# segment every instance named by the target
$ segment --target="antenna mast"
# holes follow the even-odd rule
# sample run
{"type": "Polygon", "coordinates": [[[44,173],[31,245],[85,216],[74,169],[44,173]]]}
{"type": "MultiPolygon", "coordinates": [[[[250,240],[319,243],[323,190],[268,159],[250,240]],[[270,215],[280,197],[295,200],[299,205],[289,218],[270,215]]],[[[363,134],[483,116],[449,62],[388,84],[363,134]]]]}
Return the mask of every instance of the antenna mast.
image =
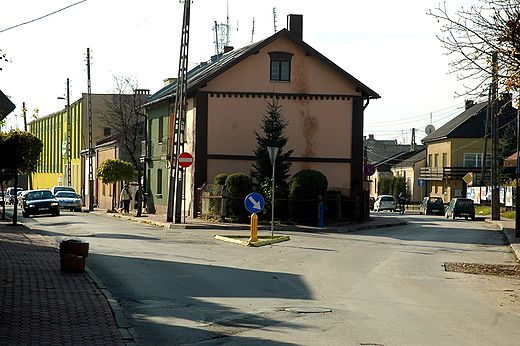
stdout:
{"type": "Polygon", "coordinates": [[[254,41],[254,35],[255,23],[255,19],[253,16],[252,28],[251,39],[251,43],[255,42],[254,41]]]}
{"type": "Polygon", "coordinates": [[[273,17],[274,31],[276,34],[277,30],[277,20],[276,7],[273,7],[273,17]]]}

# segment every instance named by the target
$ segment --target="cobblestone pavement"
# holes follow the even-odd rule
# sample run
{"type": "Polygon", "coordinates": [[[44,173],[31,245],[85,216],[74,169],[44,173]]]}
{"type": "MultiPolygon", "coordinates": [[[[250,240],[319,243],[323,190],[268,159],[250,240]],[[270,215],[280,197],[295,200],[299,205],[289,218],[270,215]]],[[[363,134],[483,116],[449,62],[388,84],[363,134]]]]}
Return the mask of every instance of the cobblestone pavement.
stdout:
{"type": "Polygon", "coordinates": [[[61,271],[59,253],[41,236],[33,233],[22,225],[12,226],[8,220],[0,220],[0,345],[90,345],[115,345],[126,345],[118,328],[111,308],[106,298],[86,272],[69,272],[61,271]]]}

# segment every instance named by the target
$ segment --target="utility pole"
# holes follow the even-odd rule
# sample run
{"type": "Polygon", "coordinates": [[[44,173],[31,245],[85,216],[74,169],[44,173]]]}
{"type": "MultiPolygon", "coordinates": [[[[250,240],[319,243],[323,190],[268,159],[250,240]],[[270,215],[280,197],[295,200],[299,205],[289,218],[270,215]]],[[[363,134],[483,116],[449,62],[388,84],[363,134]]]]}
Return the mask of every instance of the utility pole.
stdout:
{"type": "Polygon", "coordinates": [[[90,68],[91,64],[90,59],[90,50],[91,49],[87,48],[87,101],[88,123],[88,146],[88,163],[89,197],[89,206],[88,210],[93,212],[94,208],[94,181],[93,177],[92,146],[92,116],[91,93],[91,74],[90,68]]]}
{"type": "Polygon", "coordinates": [[[178,74],[173,115],[170,113],[170,120],[174,125],[169,127],[173,129],[173,137],[171,141],[170,174],[170,178],[167,213],[167,222],[181,223],[182,190],[184,175],[184,170],[178,165],[178,157],[184,150],[186,128],[185,128],[187,105],[187,83],[189,38],[190,14],[190,8],[191,0],[185,0],[184,5],[183,20],[179,60],[178,74]]]}
{"type": "MultiPolygon", "coordinates": [[[[517,151],[516,158],[517,164],[516,171],[517,169],[516,178],[516,191],[515,210],[517,214],[519,210],[520,194],[519,196],[520,190],[520,164],[519,160],[520,144],[520,113],[518,109],[518,103],[517,105],[517,131],[516,136],[517,134],[517,151]]],[[[515,217],[515,238],[520,238],[520,217],[515,217]]]]}
{"type": "Polygon", "coordinates": [[[71,123],[70,100],[70,82],[68,77],[67,80],[67,86],[66,84],[67,90],[66,100],[67,104],[67,142],[66,146],[67,154],[67,186],[71,186],[71,123]]]}
{"type": "Polygon", "coordinates": [[[489,105],[491,107],[492,125],[492,220],[500,220],[499,182],[499,133],[498,124],[499,126],[498,118],[499,114],[498,109],[498,64],[497,60],[498,56],[498,52],[494,52],[492,58],[492,79],[489,105]]]}

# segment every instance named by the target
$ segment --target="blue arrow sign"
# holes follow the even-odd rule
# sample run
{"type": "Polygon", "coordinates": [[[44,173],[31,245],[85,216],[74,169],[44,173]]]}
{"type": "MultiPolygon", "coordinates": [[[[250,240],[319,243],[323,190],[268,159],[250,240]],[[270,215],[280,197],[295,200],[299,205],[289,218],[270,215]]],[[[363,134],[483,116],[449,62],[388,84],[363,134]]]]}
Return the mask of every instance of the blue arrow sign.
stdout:
{"type": "Polygon", "coordinates": [[[247,195],[244,201],[245,206],[248,211],[252,213],[257,213],[264,209],[265,203],[263,196],[257,193],[252,193],[248,195],[247,195]]]}

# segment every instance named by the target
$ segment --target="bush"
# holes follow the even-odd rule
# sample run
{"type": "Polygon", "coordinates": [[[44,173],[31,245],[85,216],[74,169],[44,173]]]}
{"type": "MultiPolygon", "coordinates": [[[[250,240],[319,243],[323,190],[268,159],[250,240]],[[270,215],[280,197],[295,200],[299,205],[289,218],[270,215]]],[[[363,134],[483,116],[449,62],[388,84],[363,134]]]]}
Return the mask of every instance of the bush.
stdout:
{"type": "Polygon", "coordinates": [[[289,198],[291,199],[290,212],[291,218],[299,219],[316,220],[318,215],[319,198],[325,198],[328,184],[327,178],[320,172],[312,169],[307,169],[296,173],[291,179],[289,186],[289,198]],[[306,200],[315,200],[313,201],[304,201],[306,200]]]}
{"type": "Polygon", "coordinates": [[[225,185],[226,181],[226,180],[228,176],[227,174],[220,174],[214,177],[214,184],[217,185],[225,185]]]}
{"type": "Polygon", "coordinates": [[[242,217],[246,217],[248,214],[248,212],[244,205],[244,200],[247,195],[252,192],[253,185],[250,177],[243,173],[236,173],[228,176],[225,182],[225,190],[227,194],[227,203],[226,208],[228,216],[242,217]]]}

